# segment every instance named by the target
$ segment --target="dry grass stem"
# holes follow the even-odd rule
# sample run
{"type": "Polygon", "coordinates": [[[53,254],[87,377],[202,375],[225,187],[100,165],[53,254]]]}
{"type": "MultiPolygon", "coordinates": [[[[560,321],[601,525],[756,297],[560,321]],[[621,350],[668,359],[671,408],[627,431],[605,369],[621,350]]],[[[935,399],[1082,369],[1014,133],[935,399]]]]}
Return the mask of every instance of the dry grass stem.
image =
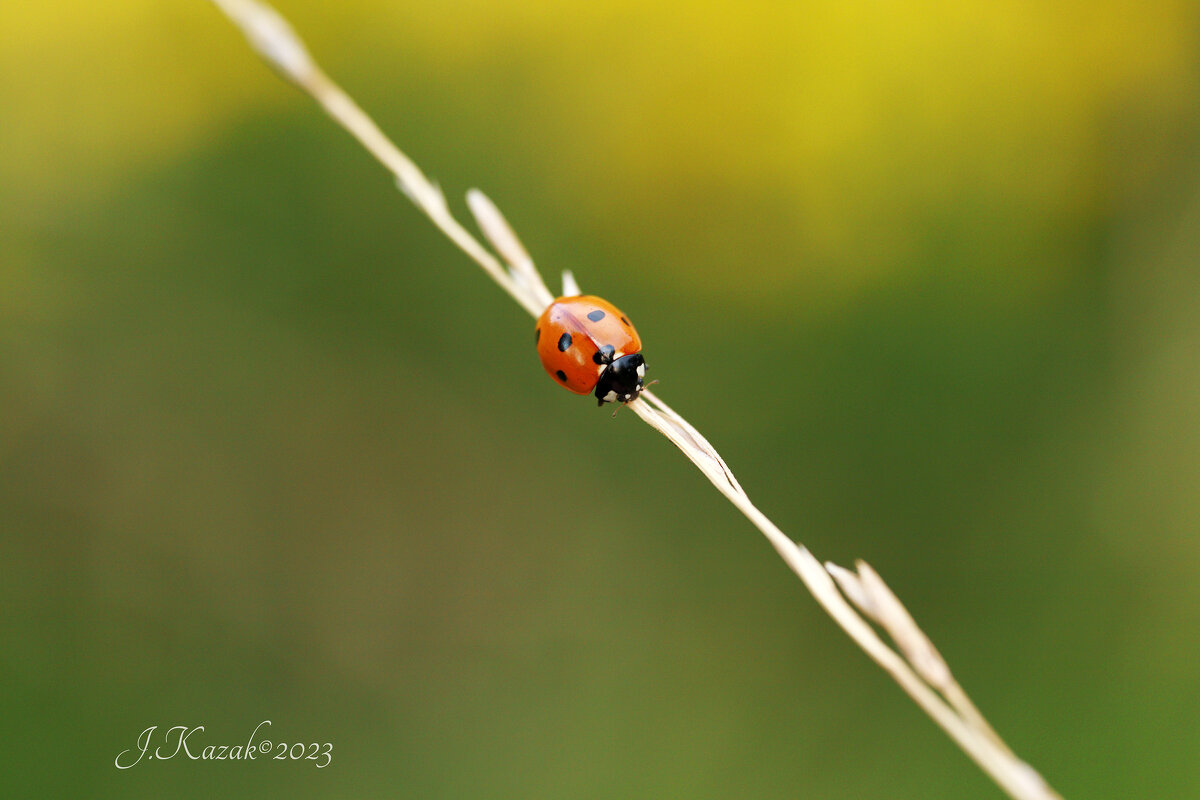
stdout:
{"type": "MultiPolygon", "coordinates": [[[[953,677],[947,664],[880,576],[864,562],[858,562],[856,573],[833,564],[822,565],[806,548],[787,537],[751,501],[715,448],[689,423],[648,390],[629,405],[641,419],[664,435],[757,527],[831,617],[1008,795],[1019,800],[1048,800],[1059,797],[1031,766],[1018,759],[988,724],[953,677]],[[874,622],[896,645],[893,650],[868,621],[874,622]]],[[[347,94],[323,73],[286,21],[270,7],[254,0],[211,0],[244,32],[252,47],[281,74],[308,94],[394,175],[398,187],[450,239],[531,315],[537,318],[553,298],[529,254],[496,206],[477,188],[467,192],[468,205],[484,235],[500,256],[499,260],[455,220],[439,187],[397,148],[347,94]]],[[[572,273],[563,273],[563,295],[581,293],[572,273]]]]}

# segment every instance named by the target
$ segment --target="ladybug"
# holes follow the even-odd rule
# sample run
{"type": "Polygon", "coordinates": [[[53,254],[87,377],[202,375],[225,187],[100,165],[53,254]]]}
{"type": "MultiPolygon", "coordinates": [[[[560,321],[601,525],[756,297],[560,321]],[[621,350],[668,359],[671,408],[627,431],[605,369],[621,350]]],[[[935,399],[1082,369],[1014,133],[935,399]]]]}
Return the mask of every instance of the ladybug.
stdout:
{"type": "Polygon", "coordinates": [[[600,406],[609,401],[627,403],[637,398],[644,387],[645,365],[639,336],[627,317],[612,304],[598,297],[586,296],[558,297],[547,307],[538,320],[535,335],[538,353],[544,368],[560,385],[577,394],[594,393],[600,406]]]}

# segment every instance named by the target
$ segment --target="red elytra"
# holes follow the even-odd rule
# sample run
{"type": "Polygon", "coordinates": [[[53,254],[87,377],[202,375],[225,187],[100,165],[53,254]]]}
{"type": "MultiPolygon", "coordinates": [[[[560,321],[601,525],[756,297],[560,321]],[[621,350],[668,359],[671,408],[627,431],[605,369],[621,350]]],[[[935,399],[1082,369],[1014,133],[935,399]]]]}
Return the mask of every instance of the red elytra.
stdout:
{"type": "Polygon", "coordinates": [[[557,383],[578,394],[589,394],[599,386],[607,391],[597,394],[601,404],[618,400],[628,402],[640,392],[645,369],[642,357],[627,359],[641,351],[641,340],[628,318],[617,308],[602,298],[584,295],[558,298],[547,307],[538,320],[536,330],[537,350],[544,368],[557,383]]]}

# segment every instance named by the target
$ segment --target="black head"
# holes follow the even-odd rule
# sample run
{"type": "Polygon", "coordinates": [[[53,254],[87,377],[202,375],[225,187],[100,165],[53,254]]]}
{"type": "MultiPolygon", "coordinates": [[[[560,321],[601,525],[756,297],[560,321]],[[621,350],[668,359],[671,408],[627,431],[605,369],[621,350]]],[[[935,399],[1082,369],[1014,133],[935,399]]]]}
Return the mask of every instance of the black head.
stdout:
{"type": "Polygon", "coordinates": [[[596,386],[595,393],[600,405],[609,402],[628,402],[636,398],[643,388],[646,365],[643,357],[639,352],[618,358],[611,362],[601,375],[596,386]]]}

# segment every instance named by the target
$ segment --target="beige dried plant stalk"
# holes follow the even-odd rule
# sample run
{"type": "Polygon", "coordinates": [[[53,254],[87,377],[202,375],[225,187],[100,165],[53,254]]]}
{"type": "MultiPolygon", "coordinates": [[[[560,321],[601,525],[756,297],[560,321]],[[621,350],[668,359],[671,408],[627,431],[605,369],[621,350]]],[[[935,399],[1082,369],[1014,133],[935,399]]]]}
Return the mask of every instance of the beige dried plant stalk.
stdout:
{"type": "MultiPolygon", "coordinates": [[[[989,725],[954,678],[949,667],[881,577],[866,562],[858,561],[855,572],[830,563],[823,565],[808,550],[785,535],[751,501],[715,448],[689,423],[648,390],[628,405],[641,419],[665,436],[757,527],[831,617],[1010,797],[1020,800],[1049,800],[1060,797],[1031,766],[1019,759],[989,725]],[[871,622],[888,635],[896,647],[888,646],[871,622]]],[[[289,25],[273,8],[255,0],[210,0],[240,28],[253,48],[280,74],[309,95],[394,175],[398,187],[437,227],[535,319],[554,298],[524,246],[494,204],[478,189],[469,190],[466,201],[480,228],[500,258],[481,245],[451,214],[442,191],[384,135],[368,115],[320,69],[289,25]]],[[[563,273],[563,295],[580,294],[573,274],[563,273]]]]}

